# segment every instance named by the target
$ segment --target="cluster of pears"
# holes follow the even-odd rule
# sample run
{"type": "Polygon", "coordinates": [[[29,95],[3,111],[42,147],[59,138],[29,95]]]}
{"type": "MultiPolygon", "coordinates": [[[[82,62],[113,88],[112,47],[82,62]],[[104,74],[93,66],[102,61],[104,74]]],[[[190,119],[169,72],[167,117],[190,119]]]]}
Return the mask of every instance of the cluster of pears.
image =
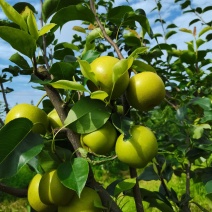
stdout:
{"type": "MultiPolygon", "coordinates": [[[[161,78],[155,72],[146,71],[136,74],[130,78],[128,72],[126,72],[113,84],[113,68],[119,61],[119,59],[109,56],[103,56],[96,59],[90,64],[91,70],[94,74],[98,82],[99,87],[97,88],[106,92],[114,100],[124,93],[130,105],[134,108],[140,111],[146,111],[150,110],[161,103],[165,96],[165,86],[161,78]]],[[[88,134],[81,135],[81,145],[88,150],[97,154],[107,154],[115,148],[115,151],[119,160],[135,168],[143,168],[156,156],[158,149],[157,139],[152,131],[148,127],[137,125],[131,127],[130,132],[131,137],[127,139],[125,138],[124,133],[118,136],[115,128],[109,121],[104,125],[95,131],[88,134]]],[[[94,90],[92,86],[90,90],[94,90]]]]}
{"type": "Polygon", "coordinates": [[[37,174],[33,177],[29,185],[28,190],[28,201],[30,205],[35,211],[40,212],[76,212],[85,211],[100,212],[102,209],[95,207],[95,203],[101,204],[101,200],[97,192],[93,189],[89,187],[84,187],[84,188],[79,198],[76,192],[64,186],[59,179],[56,170],[51,170],[53,171],[47,172],[43,175],[37,174]]]}

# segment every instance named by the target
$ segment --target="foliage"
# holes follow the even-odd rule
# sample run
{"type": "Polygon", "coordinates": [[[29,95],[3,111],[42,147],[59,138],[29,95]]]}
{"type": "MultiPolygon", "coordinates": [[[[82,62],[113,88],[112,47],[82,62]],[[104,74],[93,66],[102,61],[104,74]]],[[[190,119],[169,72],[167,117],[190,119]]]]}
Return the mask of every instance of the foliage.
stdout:
{"type": "MultiPolygon", "coordinates": [[[[203,211],[209,211],[193,198],[191,186],[191,181],[203,187],[206,192],[206,196],[211,202],[212,165],[211,167],[212,140],[211,125],[212,121],[211,70],[211,49],[202,48],[203,43],[206,47],[211,40],[212,21],[207,22],[201,17],[212,10],[212,6],[193,8],[191,1],[176,0],[172,3],[180,6],[182,13],[192,14],[194,18],[189,22],[189,28],[182,28],[173,24],[168,24],[162,18],[160,13],[163,7],[163,1],[155,1],[156,5],[152,12],[157,11],[160,17],[154,23],[160,22],[164,34],[156,34],[152,29],[144,10],[140,9],[135,10],[130,6],[121,5],[117,7],[113,7],[114,0],[106,1],[89,1],[85,0],[75,1],[55,1],[45,0],[42,6],[42,28],[38,29],[36,17],[36,11],[30,3],[24,2],[11,6],[5,0],[0,0],[0,5],[8,20],[0,20],[0,38],[9,43],[17,52],[11,56],[10,60],[14,65],[2,70],[0,78],[1,91],[6,105],[6,93],[11,92],[10,88],[2,89],[5,82],[25,74],[30,82],[37,85],[36,89],[41,89],[46,91],[48,99],[42,101],[43,110],[48,113],[55,107],[64,125],[61,129],[51,130],[44,136],[31,133],[32,125],[27,119],[20,118],[0,127],[0,179],[14,177],[23,166],[28,165],[33,172],[43,173],[53,169],[57,169],[59,178],[64,185],[75,190],[79,196],[85,184],[96,187],[91,173],[98,174],[95,170],[95,166],[101,164],[102,173],[109,172],[113,177],[113,172],[119,170],[118,178],[114,179],[103,191],[110,195],[120,207],[120,197],[134,198],[136,204],[139,197],[151,207],[157,208],[162,211],[190,211],[193,205],[203,211]],[[127,70],[134,74],[144,71],[152,71],[157,73],[164,81],[166,88],[166,97],[162,104],[147,112],[137,111],[126,104],[124,96],[111,101],[103,91],[90,91],[87,84],[89,80],[98,85],[96,78],[89,65],[93,60],[104,54],[117,57],[121,60],[114,70],[113,83],[127,70]],[[155,133],[158,141],[159,149],[157,156],[144,169],[138,169],[136,175],[132,174],[133,170],[117,160],[114,152],[107,156],[103,156],[90,153],[81,148],[76,135],[88,133],[100,128],[108,119],[112,122],[119,132],[129,136],[129,129],[134,124],[147,126],[155,133]],[[76,32],[71,42],[59,42],[54,32],[72,20],[79,20],[83,24],[72,27],[76,32]],[[190,35],[190,40],[185,40],[187,49],[179,49],[177,43],[170,43],[171,37],[180,33],[186,33],[190,35]],[[173,178],[184,179],[184,189],[182,193],[169,186],[173,178]],[[154,191],[142,187],[143,182],[159,182],[159,189],[154,191]],[[123,114],[118,113],[116,105],[123,105],[123,114]],[[202,23],[202,29],[195,28],[194,23],[202,23]],[[37,54],[37,49],[41,49],[42,55],[37,54]],[[140,185],[139,192],[134,191],[136,187],[140,185]],[[103,6],[104,12],[99,11],[103,6]],[[119,174],[123,172],[128,174],[119,174]]],[[[118,211],[114,204],[110,210],[118,211]]],[[[103,206],[109,207],[103,199],[103,206]]],[[[138,212],[143,209],[136,205],[138,212]]]]}

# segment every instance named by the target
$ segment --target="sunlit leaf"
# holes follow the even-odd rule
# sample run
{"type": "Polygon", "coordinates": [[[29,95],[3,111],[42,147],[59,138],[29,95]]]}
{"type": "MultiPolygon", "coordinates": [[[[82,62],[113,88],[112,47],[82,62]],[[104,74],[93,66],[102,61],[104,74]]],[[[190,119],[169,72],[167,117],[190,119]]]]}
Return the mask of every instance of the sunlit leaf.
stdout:
{"type": "Polygon", "coordinates": [[[190,30],[185,28],[180,28],[179,30],[186,33],[192,34],[194,33],[190,30]]]}
{"type": "Polygon", "coordinates": [[[200,31],[198,36],[200,37],[200,36],[209,31],[212,30],[212,27],[211,26],[207,26],[205,27],[200,31]]]}
{"type": "Polygon", "coordinates": [[[82,91],[84,92],[88,90],[81,84],[77,82],[65,80],[58,80],[58,81],[50,83],[49,84],[53,87],[58,89],[71,90],[75,90],[82,91]]]}
{"type": "Polygon", "coordinates": [[[9,60],[19,66],[20,68],[25,69],[29,69],[30,67],[28,63],[24,58],[25,57],[23,57],[18,53],[16,53],[12,55],[9,59],[9,60]]]}
{"type": "Polygon", "coordinates": [[[21,53],[29,57],[30,59],[33,56],[36,49],[36,40],[30,35],[26,32],[19,29],[17,29],[10,27],[4,26],[0,26],[0,37],[6,41],[15,49],[21,53]]]}
{"type": "Polygon", "coordinates": [[[49,23],[51,24],[48,24],[44,26],[40,29],[38,33],[39,35],[40,36],[41,36],[49,32],[52,28],[56,26],[57,25],[53,23],[49,23]]]}
{"type": "Polygon", "coordinates": [[[98,82],[95,76],[94,72],[92,72],[90,65],[87,61],[83,60],[78,60],[78,61],[80,65],[80,69],[84,77],[90,80],[97,86],[98,86],[98,82]]]}
{"type": "Polygon", "coordinates": [[[38,32],[37,23],[33,12],[27,7],[25,8],[29,10],[29,14],[27,18],[27,23],[29,31],[29,32],[33,37],[36,41],[37,40],[39,36],[38,32]]]}
{"type": "Polygon", "coordinates": [[[99,128],[104,125],[109,118],[111,113],[111,109],[105,106],[107,105],[102,101],[95,99],[90,99],[90,97],[85,97],[76,102],[75,104],[71,109],[69,112],[67,117],[64,123],[66,125],[75,132],[82,134],[88,133],[93,131],[99,128]]]}
{"type": "Polygon", "coordinates": [[[4,0],[0,0],[0,6],[1,6],[4,13],[8,18],[9,19],[20,26],[20,27],[26,31],[28,30],[27,25],[23,17],[9,4],[5,1],[4,0]]]}
{"type": "Polygon", "coordinates": [[[97,91],[95,91],[90,94],[90,98],[93,99],[98,99],[102,101],[106,101],[105,100],[108,96],[108,95],[105,91],[99,90],[97,91]]]}

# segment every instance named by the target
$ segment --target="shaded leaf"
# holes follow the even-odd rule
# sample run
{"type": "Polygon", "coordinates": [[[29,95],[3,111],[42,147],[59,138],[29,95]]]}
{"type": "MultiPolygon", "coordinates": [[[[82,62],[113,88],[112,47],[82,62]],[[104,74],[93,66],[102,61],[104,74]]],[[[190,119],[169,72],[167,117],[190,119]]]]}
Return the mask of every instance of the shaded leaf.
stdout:
{"type": "Polygon", "coordinates": [[[114,192],[114,196],[117,196],[121,193],[128,190],[132,189],[136,183],[136,178],[129,178],[131,179],[126,179],[118,183],[115,188],[114,192]]]}
{"type": "Polygon", "coordinates": [[[0,138],[1,136],[0,145],[0,163],[2,163],[6,158],[15,148],[26,136],[31,130],[33,126],[32,122],[29,120],[25,118],[18,118],[11,121],[3,127],[0,130],[0,138]]]}
{"type": "Polygon", "coordinates": [[[89,166],[87,160],[83,158],[74,158],[73,162],[67,162],[63,163],[59,166],[57,170],[58,176],[61,181],[63,185],[75,191],[78,195],[80,198],[80,195],[86,183],[88,176],[89,170],[89,166]]]}
{"type": "Polygon", "coordinates": [[[66,23],[70,21],[77,20],[87,21],[91,23],[94,23],[95,19],[95,17],[91,10],[81,4],[77,4],[79,5],[73,5],[63,8],[60,10],[52,17],[51,22],[52,23],[54,23],[60,26],[62,26],[66,23]]]}
{"type": "Polygon", "coordinates": [[[71,80],[75,73],[75,71],[72,65],[72,64],[65,62],[55,62],[51,67],[49,71],[54,77],[54,81],[63,80],[61,79],[71,80]]]}
{"type": "Polygon", "coordinates": [[[129,12],[133,12],[133,9],[129,6],[124,5],[116,7],[115,7],[110,10],[109,11],[107,15],[108,16],[108,20],[112,22],[113,23],[114,23],[119,26],[123,22],[124,18],[125,15],[129,12]]]}
{"type": "Polygon", "coordinates": [[[9,60],[19,66],[20,68],[25,69],[29,69],[30,67],[28,63],[24,58],[25,57],[23,57],[18,53],[16,53],[12,55],[9,59],[9,60]]]}
{"type": "Polygon", "coordinates": [[[135,68],[134,66],[136,66],[136,70],[139,72],[145,71],[149,71],[157,73],[156,72],[156,70],[151,65],[147,64],[142,61],[138,60],[134,60],[133,62],[133,68],[135,68]]]}
{"type": "Polygon", "coordinates": [[[189,22],[189,26],[201,20],[197,18],[198,19],[193,19],[193,20],[189,22]]]}
{"type": "Polygon", "coordinates": [[[177,33],[178,32],[171,30],[173,31],[169,31],[165,36],[166,40],[167,39],[173,35],[177,33]]]}
{"type": "Polygon", "coordinates": [[[37,134],[31,133],[32,126],[33,126],[32,122],[25,118],[18,118],[11,121],[3,127],[1,128],[0,133],[0,138],[1,136],[0,143],[0,178],[7,178],[12,176],[16,174],[19,169],[21,168],[30,160],[35,156],[40,153],[43,147],[43,141],[41,136],[37,134]]]}

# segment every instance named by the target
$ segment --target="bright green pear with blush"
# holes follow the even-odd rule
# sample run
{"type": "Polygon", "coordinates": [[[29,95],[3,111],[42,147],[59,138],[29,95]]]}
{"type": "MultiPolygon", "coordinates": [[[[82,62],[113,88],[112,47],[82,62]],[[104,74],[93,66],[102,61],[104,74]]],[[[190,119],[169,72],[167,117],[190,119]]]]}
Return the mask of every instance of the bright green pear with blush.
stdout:
{"type": "Polygon", "coordinates": [[[115,99],[121,96],[125,91],[128,85],[129,81],[129,75],[127,70],[116,82],[113,89],[113,68],[120,60],[114,57],[110,56],[102,56],[96,59],[90,64],[91,70],[95,75],[96,80],[98,81],[99,86],[100,87],[95,89],[94,86],[90,86],[90,87],[92,91],[95,90],[99,89],[105,91],[110,97],[111,95],[111,99],[115,99]]]}
{"type": "Polygon", "coordinates": [[[42,175],[40,174],[36,174],[32,179],[29,185],[27,193],[27,197],[29,204],[35,211],[44,212],[55,212],[57,210],[57,206],[53,205],[49,205],[42,202],[39,195],[39,187],[40,181],[42,177],[42,175]]]}
{"type": "Polygon", "coordinates": [[[48,129],[48,125],[49,121],[46,113],[41,109],[33,105],[25,103],[22,103],[15,106],[10,110],[6,116],[5,123],[6,124],[12,120],[16,119],[17,118],[26,118],[30,120],[33,124],[32,132],[40,134],[44,134],[46,133],[48,129]]]}
{"type": "Polygon", "coordinates": [[[128,87],[126,91],[126,96],[129,103],[132,107],[141,111],[147,111],[153,108],[158,105],[164,100],[165,96],[165,86],[162,80],[156,73],[152,72],[145,71],[137,74],[131,77],[129,83],[128,87]]]}
{"type": "Polygon", "coordinates": [[[102,209],[97,207],[96,206],[96,205],[101,206],[102,204],[101,200],[97,192],[93,189],[85,186],[79,198],[77,194],[75,194],[71,200],[67,205],[58,207],[58,212],[102,212],[102,209]]]}
{"type": "Polygon", "coordinates": [[[52,170],[54,171],[46,172],[42,177],[39,187],[39,193],[41,201],[45,203],[46,204],[65,205],[70,201],[75,193],[76,192],[64,186],[61,182],[57,174],[57,170],[52,170]]]}
{"type": "Polygon", "coordinates": [[[92,132],[87,134],[83,134],[80,136],[80,140],[83,147],[84,148],[89,151],[97,154],[104,155],[108,154],[114,148],[117,137],[117,133],[115,128],[108,120],[103,126],[95,131],[92,132]]]}
{"type": "Polygon", "coordinates": [[[118,137],[115,148],[115,151],[119,160],[127,164],[131,167],[136,168],[142,168],[146,166],[157,154],[158,150],[158,147],[157,140],[154,134],[149,128],[143,126],[137,125],[135,125],[131,127],[130,132],[131,136],[128,140],[124,140],[124,135],[122,134],[118,137]]]}

